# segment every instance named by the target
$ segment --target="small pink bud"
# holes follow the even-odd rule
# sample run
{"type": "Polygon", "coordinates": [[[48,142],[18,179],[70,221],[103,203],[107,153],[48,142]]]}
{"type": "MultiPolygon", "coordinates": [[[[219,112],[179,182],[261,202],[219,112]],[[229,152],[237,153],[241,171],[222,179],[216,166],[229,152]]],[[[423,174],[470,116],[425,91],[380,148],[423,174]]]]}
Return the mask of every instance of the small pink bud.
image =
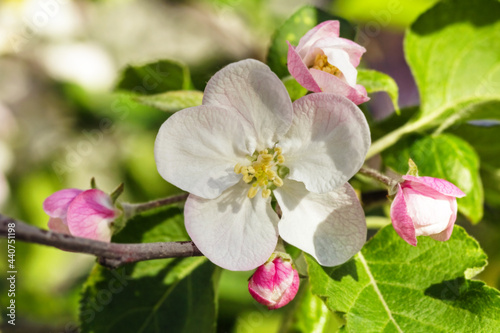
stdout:
{"type": "Polygon", "coordinates": [[[299,287],[299,276],[297,271],[293,268],[290,260],[285,260],[278,256],[273,260],[259,266],[250,279],[248,287],[250,293],[255,300],[271,309],[276,309],[282,307],[290,302],[295,296],[299,287]]]}
{"type": "Polygon", "coordinates": [[[87,238],[109,242],[111,238],[111,232],[110,225],[120,213],[114,206],[109,195],[98,189],[92,189],[84,191],[76,189],[66,189],[57,192],[48,197],[44,202],[43,206],[44,210],[50,217],[48,224],[50,230],[62,233],[70,234],[74,236],[87,238]]]}
{"type": "Polygon", "coordinates": [[[363,86],[356,83],[357,77],[357,71],[356,67],[359,65],[362,54],[366,51],[365,48],[350,40],[339,37],[340,24],[339,21],[325,21],[315,27],[308,32],[300,39],[299,44],[295,47],[288,43],[289,48],[287,58],[287,64],[290,74],[305,88],[314,92],[324,92],[335,93],[346,97],[358,105],[369,100],[366,90],[363,86]]]}
{"type": "Polygon", "coordinates": [[[457,215],[457,203],[456,198],[465,196],[465,194],[453,184],[445,180],[431,177],[420,177],[407,175],[403,177],[404,181],[398,185],[398,191],[391,207],[391,219],[396,232],[408,243],[415,246],[417,245],[416,236],[429,236],[438,241],[445,241],[450,238],[457,215]]]}

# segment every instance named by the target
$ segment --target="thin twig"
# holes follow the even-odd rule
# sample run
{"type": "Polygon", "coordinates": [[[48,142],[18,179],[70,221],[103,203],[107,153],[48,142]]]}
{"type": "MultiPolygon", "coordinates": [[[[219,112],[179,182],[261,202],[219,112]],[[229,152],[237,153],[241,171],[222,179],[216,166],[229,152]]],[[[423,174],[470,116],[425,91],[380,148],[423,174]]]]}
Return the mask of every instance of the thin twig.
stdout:
{"type": "Polygon", "coordinates": [[[121,203],[124,210],[125,216],[128,219],[137,214],[150,210],[157,208],[186,200],[190,193],[182,194],[161,199],[155,200],[149,202],[143,203],[121,203]]]}
{"type": "Polygon", "coordinates": [[[154,259],[181,257],[201,256],[201,253],[192,241],[176,242],[148,243],[135,244],[117,243],[109,243],[63,234],[41,229],[0,214],[0,237],[11,238],[18,240],[55,247],[63,250],[94,255],[98,258],[100,264],[109,268],[117,268],[125,264],[154,259]]]}
{"type": "Polygon", "coordinates": [[[394,179],[387,176],[374,169],[367,167],[362,167],[358,172],[364,175],[374,179],[386,185],[391,189],[399,183],[394,179]]]}

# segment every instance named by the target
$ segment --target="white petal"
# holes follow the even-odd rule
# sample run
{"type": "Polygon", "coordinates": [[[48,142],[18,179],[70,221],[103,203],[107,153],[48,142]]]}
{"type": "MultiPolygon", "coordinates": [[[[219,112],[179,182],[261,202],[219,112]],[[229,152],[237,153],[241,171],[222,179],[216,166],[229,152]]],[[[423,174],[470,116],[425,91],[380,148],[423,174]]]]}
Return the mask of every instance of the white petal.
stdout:
{"type": "Polygon", "coordinates": [[[185,206],[185,224],[189,235],[200,251],[211,261],[217,265],[226,269],[242,271],[254,269],[264,263],[271,255],[276,247],[278,236],[277,227],[278,217],[272,209],[269,200],[264,199],[259,195],[250,200],[247,196],[249,186],[245,183],[241,182],[226,191],[216,199],[208,200],[193,195],[189,196],[185,206]]]}
{"type": "Polygon", "coordinates": [[[442,195],[436,192],[436,195],[431,196],[411,188],[404,188],[403,193],[407,204],[408,214],[412,220],[415,227],[416,236],[426,236],[440,233],[447,228],[450,222],[450,219],[453,214],[452,207],[452,202],[457,200],[455,198],[442,195]]]}
{"type": "Polygon", "coordinates": [[[367,229],[363,210],[353,189],[348,183],[332,192],[321,194],[317,194],[307,191],[302,183],[287,180],[283,187],[276,189],[274,193],[283,213],[279,226],[279,234],[285,241],[314,256],[322,266],[335,266],[344,263],[357,253],[362,247],[366,240],[367,229]]]}
{"type": "Polygon", "coordinates": [[[211,78],[206,87],[203,100],[203,105],[222,106],[241,114],[254,128],[259,150],[272,147],[281,136],[286,133],[291,123],[293,111],[290,98],[286,89],[280,79],[271,71],[267,65],[255,60],[247,59],[227,66],[218,72],[211,78]]]}
{"type": "Polygon", "coordinates": [[[239,181],[241,176],[234,173],[234,166],[238,163],[247,163],[245,156],[253,153],[255,149],[255,141],[251,134],[253,129],[243,126],[241,117],[228,109],[203,106],[199,106],[180,111],[171,116],[161,127],[157,136],[154,149],[155,159],[159,173],[167,181],[184,190],[201,197],[209,199],[217,197],[225,190],[239,181]]]}
{"type": "Polygon", "coordinates": [[[341,49],[335,48],[324,48],[323,51],[327,57],[330,64],[338,68],[342,73],[345,79],[350,86],[355,86],[357,77],[357,71],[355,67],[351,63],[349,58],[349,54],[345,51],[341,49]]]}
{"type": "Polygon", "coordinates": [[[318,193],[330,192],[345,183],[359,170],[363,163],[370,144],[370,131],[365,117],[359,108],[352,102],[346,98],[338,95],[327,93],[316,93],[304,97],[294,102],[294,119],[290,130],[280,142],[285,160],[285,164],[290,170],[288,178],[303,182],[308,190],[318,193]]]}

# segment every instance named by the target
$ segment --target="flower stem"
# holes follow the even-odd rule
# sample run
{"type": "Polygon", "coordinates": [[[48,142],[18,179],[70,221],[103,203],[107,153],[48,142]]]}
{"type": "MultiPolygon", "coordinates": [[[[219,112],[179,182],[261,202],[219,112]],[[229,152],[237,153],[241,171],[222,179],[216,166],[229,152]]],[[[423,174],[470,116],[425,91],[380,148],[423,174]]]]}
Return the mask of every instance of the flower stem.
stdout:
{"type": "Polygon", "coordinates": [[[147,202],[143,203],[123,203],[121,204],[123,208],[125,216],[127,220],[136,215],[144,212],[168,205],[186,200],[190,193],[185,193],[179,195],[168,197],[147,202]]]}
{"type": "Polygon", "coordinates": [[[395,180],[385,175],[374,169],[366,167],[362,167],[358,172],[362,174],[378,181],[386,185],[391,189],[399,183],[395,180]]]}
{"type": "Polygon", "coordinates": [[[413,124],[408,124],[393,131],[382,137],[376,141],[372,143],[372,144],[367,154],[366,159],[368,159],[380,153],[394,144],[403,136],[419,128],[422,125],[418,123],[411,123],[413,124]]]}

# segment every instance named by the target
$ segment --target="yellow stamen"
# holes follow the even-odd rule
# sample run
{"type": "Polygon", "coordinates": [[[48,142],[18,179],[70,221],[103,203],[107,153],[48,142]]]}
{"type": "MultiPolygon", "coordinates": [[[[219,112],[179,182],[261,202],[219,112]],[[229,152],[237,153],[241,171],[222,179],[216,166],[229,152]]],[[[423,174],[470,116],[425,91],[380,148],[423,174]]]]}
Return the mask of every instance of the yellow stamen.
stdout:
{"type": "Polygon", "coordinates": [[[243,178],[243,181],[247,183],[249,183],[253,180],[253,176],[249,175],[245,175],[243,178]]]}
{"type": "Polygon", "coordinates": [[[242,178],[244,182],[252,185],[248,191],[247,196],[252,199],[262,188],[262,198],[269,198],[272,193],[272,189],[283,186],[283,180],[278,174],[279,166],[286,160],[282,154],[282,147],[276,147],[272,149],[265,149],[255,153],[251,156],[247,156],[252,165],[243,166],[239,163],[235,164],[234,171],[237,174],[242,174],[242,178]]]}
{"type": "Polygon", "coordinates": [[[258,192],[260,188],[258,187],[251,186],[249,190],[247,196],[251,199],[256,196],[256,195],[258,192]]]}
{"type": "Polygon", "coordinates": [[[330,64],[326,55],[322,54],[317,54],[314,63],[312,67],[314,69],[321,70],[327,73],[340,77],[342,73],[337,67],[330,64]]]}
{"type": "Polygon", "coordinates": [[[283,181],[279,176],[275,176],[277,177],[273,180],[274,186],[275,184],[278,188],[279,187],[283,186],[283,181]]]}
{"type": "Polygon", "coordinates": [[[237,174],[240,174],[242,170],[241,171],[242,167],[240,163],[237,163],[234,168],[234,172],[237,174]]]}

